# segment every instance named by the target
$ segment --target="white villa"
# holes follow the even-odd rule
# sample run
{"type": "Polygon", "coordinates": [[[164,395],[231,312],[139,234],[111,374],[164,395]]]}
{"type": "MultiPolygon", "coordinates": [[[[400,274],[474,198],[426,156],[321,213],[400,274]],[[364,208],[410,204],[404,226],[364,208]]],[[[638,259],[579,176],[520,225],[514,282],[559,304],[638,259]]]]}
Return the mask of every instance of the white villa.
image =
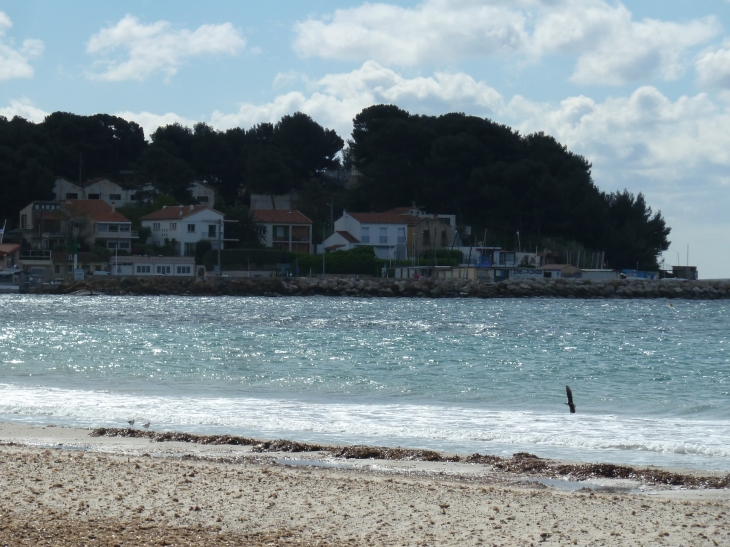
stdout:
{"type": "Polygon", "coordinates": [[[202,240],[210,241],[213,249],[224,248],[225,241],[223,232],[224,220],[224,214],[208,206],[202,205],[181,206],[166,206],[141,218],[141,226],[150,228],[152,232],[151,241],[157,245],[164,245],[165,240],[176,240],[178,247],[177,252],[179,256],[194,256],[196,243],[202,240]]]}
{"type": "Polygon", "coordinates": [[[377,257],[383,259],[408,259],[408,243],[407,239],[408,227],[414,225],[418,219],[410,215],[389,212],[383,213],[349,213],[345,211],[341,217],[335,221],[335,232],[325,240],[322,245],[323,249],[328,251],[341,250],[347,250],[360,246],[372,246],[377,257]]]}

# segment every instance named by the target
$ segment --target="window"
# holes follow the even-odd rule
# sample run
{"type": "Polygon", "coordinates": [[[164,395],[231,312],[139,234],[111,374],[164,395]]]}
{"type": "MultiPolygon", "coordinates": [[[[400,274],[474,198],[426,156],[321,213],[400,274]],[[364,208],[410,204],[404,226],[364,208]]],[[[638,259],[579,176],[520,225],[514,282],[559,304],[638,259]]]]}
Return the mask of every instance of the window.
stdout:
{"type": "Polygon", "coordinates": [[[387,227],[381,227],[379,230],[380,233],[379,240],[380,243],[388,243],[387,227]]]}
{"type": "Polygon", "coordinates": [[[187,232],[190,233],[195,233],[195,224],[187,224],[187,232]]]}
{"type": "Polygon", "coordinates": [[[405,227],[399,227],[398,230],[397,240],[398,244],[405,244],[406,242],[406,231],[405,227]]]}
{"type": "Polygon", "coordinates": [[[177,266],[176,270],[177,274],[191,274],[191,266],[177,266]]]}
{"type": "Polygon", "coordinates": [[[369,227],[362,227],[361,236],[361,242],[364,243],[369,243],[370,241],[369,231],[369,227]]]}
{"type": "Polygon", "coordinates": [[[130,242],[128,241],[120,241],[119,244],[119,248],[122,249],[129,249],[130,247],[130,242]]]}
{"type": "Polygon", "coordinates": [[[274,237],[277,238],[287,238],[288,236],[287,231],[287,227],[285,226],[275,226],[274,229],[274,237]]]}
{"type": "Polygon", "coordinates": [[[117,225],[113,225],[113,224],[108,226],[108,231],[111,232],[119,232],[119,226],[117,225]]]}
{"type": "Polygon", "coordinates": [[[119,231],[122,232],[130,232],[130,225],[128,225],[124,224],[126,225],[119,225],[119,231]]]}
{"type": "Polygon", "coordinates": [[[196,243],[185,243],[184,250],[184,255],[187,256],[193,256],[195,255],[196,243]]]}
{"type": "Polygon", "coordinates": [[[100,194],[96,193],[92,194],[88,194],[88,199],[93,200],[99,200],[100,198],[100,194]]]}
{"type": "Polygon", "coordinates": [[[56,274],[60,274],[60,265],[55,265],[55,272],[56,274]]]}
{"type": "Polygon", "coordinates": [[[153,231],[159,231],[160,229],[160,224],[159,222],[155,222],[152,227],[153,231]]]}
{"type": "Polygon", "coordinates": [[[136,265],[136,273],[139,274],[147,274],[151,273],[151,266],[149,265],[136,265]]]}
{"type": "Polygon", "coordinates": [[[101,266],[97,265],[94,266],[94,271],[101,271],[101,266]]]}
{"type": "Polygon", "coordinates": [[[69,273],[73,271],[73,266],[74,265],[71,264],[67,265],[67,272],[69,272],[69,273]]]}
{"type": "Polygon", "coordinates": [[[422,233],[422,241],[424,245],[429,245],[430,243],[430,232],[428,229],[424,229],[422,233]]]}
{"type": "Polygon", "coordinates": [[[108,225],[106,224],[101,224],[101,223],[96,225],[96,231],[101,233],[102,232],[108,232],[108,225]]]}
{"type": "Polygon", "coordinates": [[[78,193],[66,193],[66,199],[78,199],[78,193]]]}
{"type": "Polygon", "coordinates": [[[110,194],[109,199],[112,201],[120,201],[121,199],[121,194],[110,194]]]}
{"type": "Polygon", "coordinates": [[[441,235],[441,246],[444,247],[448,246],[448,238],[446,230],[442,230],[441,235]]]}
{"type": "Polygon", "coordinates": [[[169,223],[169,230],[176,230],[176,223],[169,223]]]}
{"type": "Polygon", "coordinates": [[[211,238],[215,238],[216,236],[216,225],[209,225],[208,228],[208,237],[211,238]]]}
{"type": "Polygon", "coordinates": [[[156,273],[159,274],[165,275],[166,274],[170,274],[171,272],[171,266],[158,265],[157,267],[156,265],[156,273]]]}
{"type": "Polygon", "coordinates": [[[107,247],[110,249],[116,249],[118,246],[118,242],[116,241],[108,241],[107,247]]]}
{"type": "Polygon", "coordinates": [[[129,199],[131,200],[129,201],[136,201],[137,199],[137,198],[136,194],[131,194],[129,199]]]}

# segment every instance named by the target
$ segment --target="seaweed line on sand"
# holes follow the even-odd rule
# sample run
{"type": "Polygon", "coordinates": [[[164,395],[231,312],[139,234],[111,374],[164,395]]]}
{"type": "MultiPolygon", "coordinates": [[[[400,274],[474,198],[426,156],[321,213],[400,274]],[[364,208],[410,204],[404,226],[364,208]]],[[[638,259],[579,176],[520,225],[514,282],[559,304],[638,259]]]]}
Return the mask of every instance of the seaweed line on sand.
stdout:
{"type": "Polygon", "coordinates": [[[352,459],[372,459],[406,461],[449,462],[458,462],[489,465],[496,471],[519,474],[528,474],[552,477],[569,477],[575,480],[584,480],[590,478],[632,479],[658,485],[680,486],[692,489],[722,489],[730,487],[730,474],[723,477],[676,473],[659,469],[643,469],[606,463],[565,464],[541,458],[525,452],[516,453],[510,458],[475,453],[468,456],[446,455],[430,450],[379,447],[359,445],[341,447],[312,444],[280,439],[265,441],[240,436],[222,435],[199,435],[181,432],[164,432],[144,431],[127,428],[96,428],[89,434],[94,437],[120,437],[147,438],[154,442],[186,442],[207,445],[228,445],[251,446],[253,452],[261,453],[270,452],[323,452],[337,458],[352,459]]]}

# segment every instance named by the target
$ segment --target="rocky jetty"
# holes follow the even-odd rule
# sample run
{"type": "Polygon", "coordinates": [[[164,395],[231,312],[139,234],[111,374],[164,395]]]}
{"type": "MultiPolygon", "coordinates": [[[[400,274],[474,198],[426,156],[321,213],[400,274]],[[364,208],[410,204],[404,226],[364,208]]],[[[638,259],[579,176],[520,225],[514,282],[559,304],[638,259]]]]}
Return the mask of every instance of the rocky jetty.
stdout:
{"type": "Polygon", "coordinates": [[[100,277],[76,282],[69,282],[53,286],[42,286],[32,291],[37,293],[91,295],[95,294],[120,295],[261,296],[275,297],[286,296],[311,296],[315,295],[361,297],[490,298],[540,297],[547,298],[613,298],[730,299],[730,280],[712,280],[690,281],[675,280],[653,281],[632,279],[605,281],[596,281],[577,279],[549,279],[507,280],[495,284],[461,279],[427,279],[325,278],[205,278],[143,277],[100,277]]]}

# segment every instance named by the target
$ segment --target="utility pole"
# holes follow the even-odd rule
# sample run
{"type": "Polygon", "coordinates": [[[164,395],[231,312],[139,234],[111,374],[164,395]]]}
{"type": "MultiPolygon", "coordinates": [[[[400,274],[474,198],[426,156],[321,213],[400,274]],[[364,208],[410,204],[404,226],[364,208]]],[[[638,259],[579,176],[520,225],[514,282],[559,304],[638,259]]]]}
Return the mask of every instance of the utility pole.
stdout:
{"type": "Polygon", "coordinates": [[[323,232],[322,249],[322,253],[323,257],[322,262],[322,275],[324,279],[325,271],[325,259],[326,249],[324,248],[325,232],[326,234],[324,225],[323,228],[323,232]]]}
{"type": "Polygon", "coordinates": [[[221,237],[222,227],[222,219],[219,219],[218,222],[218,276],[220,277],[222,276],[221,261],[221,251],[222,241],[221,237]]]}

